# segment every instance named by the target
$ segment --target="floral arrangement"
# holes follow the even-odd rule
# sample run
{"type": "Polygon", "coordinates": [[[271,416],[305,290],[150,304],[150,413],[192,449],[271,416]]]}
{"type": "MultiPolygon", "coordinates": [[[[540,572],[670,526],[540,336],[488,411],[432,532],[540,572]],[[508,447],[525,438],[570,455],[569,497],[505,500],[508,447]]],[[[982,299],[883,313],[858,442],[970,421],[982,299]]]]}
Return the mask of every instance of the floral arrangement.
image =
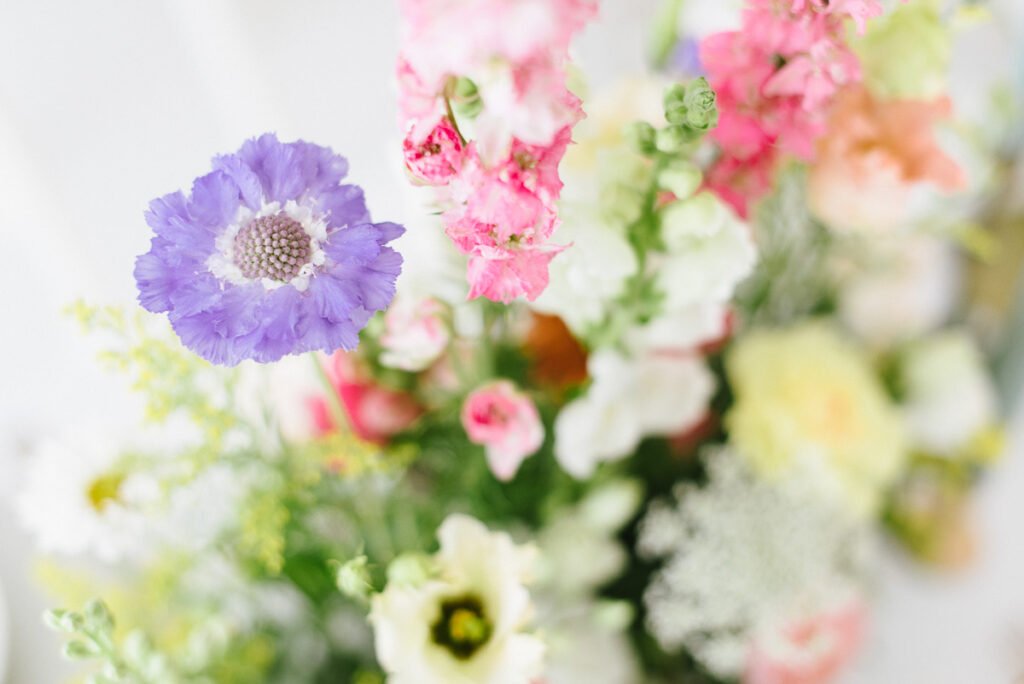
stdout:
{"type": "Polygon", "coordinates": [[[596,0],[402,0],[397,77],[403,156],[412,208],[407,225],[373,221],[344,157],[325,147],[261,134],[214,161],[190,189],[153,200],[146,215],[153,241],[134,269],[142,311],[77,303],[71,311],[104,345],[103,361],[126,374],[144,402],[148,423],[135,435],[71,434],[39,445],[16,508],[47,557],[39,576],[65,607],[46,616],[93,683],[289,682],[550,684],[662,682],[820,683],[834,681],[855,659],[871,623],[871,578],[884,537],[923,563],[955,567],[971,559],[970,491],[1002,449],[1002,416],[1011,396],[996,389],[992,364],[1014,365],[1010,300],[987,297],[986,277],[1013,251],[1016,216],[1002,197],[1012,136],[959,119],[947,80],[957,27],[985,13],[972,3],[785,0],[666,2],[655,34],[652,72],[590,94],[569,45],[600,10],[596,0]],[[731,22],[732,30],[703,30],[700,8],[731,22]]]}

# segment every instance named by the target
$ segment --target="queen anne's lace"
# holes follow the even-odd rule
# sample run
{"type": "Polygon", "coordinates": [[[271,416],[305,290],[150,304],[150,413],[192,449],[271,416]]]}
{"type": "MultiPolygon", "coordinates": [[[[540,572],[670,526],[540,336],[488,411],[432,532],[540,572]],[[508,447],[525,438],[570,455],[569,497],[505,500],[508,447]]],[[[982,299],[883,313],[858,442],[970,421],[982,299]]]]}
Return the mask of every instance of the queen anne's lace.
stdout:
{"type": "Polygon", "coordinates": [[[675,493],[675,501],[653,503],[642,523],[638,549],[643,556],[668,559],[645,592],[648,627],[665,649],[687,648],[709,669],[722,677],[741,674],[753,639],[760,629],[816,612],[856,585],[865,550],[864,529],[837,511],[824,507],[801,478],[791,477],[776,485],[753,477],[731,452],[716,453],[708,461],[709,481],[705,486],[681,485],[675,493]]]}

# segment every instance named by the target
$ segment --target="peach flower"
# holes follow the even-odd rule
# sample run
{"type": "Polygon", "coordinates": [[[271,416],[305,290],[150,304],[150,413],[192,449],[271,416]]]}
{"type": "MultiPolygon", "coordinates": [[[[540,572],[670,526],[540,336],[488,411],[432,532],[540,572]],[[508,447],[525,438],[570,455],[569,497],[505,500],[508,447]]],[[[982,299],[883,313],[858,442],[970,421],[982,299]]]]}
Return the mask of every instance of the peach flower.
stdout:
{"type": "Polygon", "coordinates": [[[921,184],[931,184],[948,193],[965,187],[965,178],[959,166],[940,147],[934,136],[934,125],[952,114],[948,97],[930,101],[876,99],[866,88],[858,85],[845,88],[838,96],[829,120],[828,133],[819,140],[817,161],[812,166],[808,182],[809,203],[814,214],[833,229],[841,231],[867,230],[888,231],[906,224],[911,218],[913,191],[921,184]]]}

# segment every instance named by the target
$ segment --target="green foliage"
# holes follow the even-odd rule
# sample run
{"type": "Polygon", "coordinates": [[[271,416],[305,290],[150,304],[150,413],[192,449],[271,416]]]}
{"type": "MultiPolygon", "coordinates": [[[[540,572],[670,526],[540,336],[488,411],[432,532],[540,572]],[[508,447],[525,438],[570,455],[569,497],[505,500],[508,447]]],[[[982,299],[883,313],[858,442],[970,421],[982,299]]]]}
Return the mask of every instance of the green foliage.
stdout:
{"type": "Polygon", "coordinates": [[[835,293],[835,285],[830,269],[831,250],[834,240],[826,228],[811,217],[807,208],[805,172],[796,166],[781,173],[774,193],[758,203],[753,223],[759,258],[755,271],[739,288],[736,296],[737,308],[745,325],[781,326],[831,309],[835,293]]]}
{"type": "Polygon", "coordinates": [[[67,659],[82,661],[91,661],[98,664],[100,669],[88,678],[89,684],[175,684],[182,681],[163,656],[155,652],[141,633],[133,632],[120,645],[114,638],[114,618],[105,604],[97,600],[92,600],[79,612],[57,609],[44,614],[44,622],[53,629],[69,636],[63,652],[67,659]]]}

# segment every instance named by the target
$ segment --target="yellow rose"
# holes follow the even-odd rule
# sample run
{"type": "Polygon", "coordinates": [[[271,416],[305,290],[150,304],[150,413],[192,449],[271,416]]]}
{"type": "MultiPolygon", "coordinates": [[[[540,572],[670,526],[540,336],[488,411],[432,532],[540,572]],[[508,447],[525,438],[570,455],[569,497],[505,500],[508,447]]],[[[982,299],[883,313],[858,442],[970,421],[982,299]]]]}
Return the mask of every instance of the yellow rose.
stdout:
{"type": "Polygon", "coordinates": [[[905,440],[899,415],[864,357],[831,329],[821,324],[809,324],[789,330],[757,331],[740,340],[727,358],[727,370],[736,402],[725,418],[732,442],[757,472],[768,478],[781,478],[800,469],[819,478],[823,495],[835,494],[857,514],[870,514],[877,509],[881,493],[899,473],[905,457],[905,440]]]}

